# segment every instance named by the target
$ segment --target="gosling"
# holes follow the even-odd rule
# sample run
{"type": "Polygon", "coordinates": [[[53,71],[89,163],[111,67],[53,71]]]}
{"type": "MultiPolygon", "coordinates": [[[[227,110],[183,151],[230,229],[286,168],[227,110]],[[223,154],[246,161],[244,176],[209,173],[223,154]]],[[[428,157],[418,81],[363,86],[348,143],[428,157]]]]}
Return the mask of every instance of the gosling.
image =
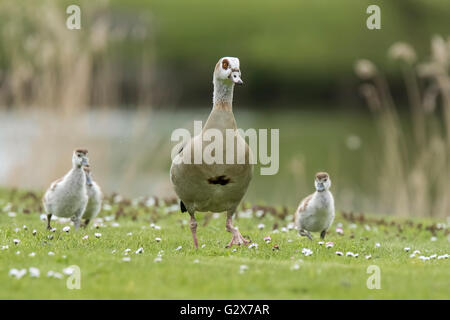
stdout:
{"type": "Polygon", "coordinates": [[[83,216],[84,222],[83,227],[87,227],[90,221],[95,218],[101,209],[102,201],[103,196],[100,188],[96,182],[92,178],[92,173],[89,165],[83,167],[86,177],[86,183],[88,199],[88,203],[84,212],[83,216]]]}
{"type": "Polygon", "coordinates": [[[52,215],[60,217],[71,218],[74,224],[75,229],[79,229],[81,218],[87,205],[88,201],[86,182],[86,176],[82,166],[88,165],[88,151],[83,149],[78,149],[73,152],[72,161],[72,169],[63,177],[53,182],[47,190],[43,198],[43,205],[47,214],[47,229],[52,229],[50,224],[52,215]]]}
{"type": "Polygon", "coordinates": [[[307,236],[311,241],[312,239],[310,232],[320,232],[320,237],[324,240],[327,231],[333,222],[335,216],[334,199],[332,194],[329,190],[331,183],[328,173],[324,172],[320,172],[316,174],[315,183],[316,192],[315,192],[304,199],[300,204],[295,215],[295,221],[298,231],[301,236],[307,236]]]}

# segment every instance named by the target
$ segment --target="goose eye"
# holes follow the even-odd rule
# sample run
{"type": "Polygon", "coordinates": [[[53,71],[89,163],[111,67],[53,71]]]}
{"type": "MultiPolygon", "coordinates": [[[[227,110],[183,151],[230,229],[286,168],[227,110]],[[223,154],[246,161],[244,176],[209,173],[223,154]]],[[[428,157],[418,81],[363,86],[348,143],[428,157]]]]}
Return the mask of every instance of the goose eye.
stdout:
{"type": "Polygon", "coordinates": [[[225,58],[222,62],[222,68],[225,70],[227,70],[229,66],[229,61],[226,59],[225,58]]]}

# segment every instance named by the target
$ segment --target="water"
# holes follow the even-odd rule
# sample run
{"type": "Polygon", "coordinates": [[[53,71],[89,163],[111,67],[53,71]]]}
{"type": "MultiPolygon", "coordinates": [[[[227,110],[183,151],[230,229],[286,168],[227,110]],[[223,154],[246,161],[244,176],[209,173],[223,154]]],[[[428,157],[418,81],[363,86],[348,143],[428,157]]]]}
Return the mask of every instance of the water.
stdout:
{"type": "MultiPolygon", "coordinates": [[[[70,169],[72,149],[83,147],[89,149],[90,162],[94,176],[106,193],[117,192],[130,197],[149,195],[168,197],[175,196],[169,180],[170,152],[175,143],[170,141],[171,132],[177,128],[186,128],[192,131],[194,119],[205,121],[210,109],[176,110],[167,108],[157,111],[129,111],[117,110],[95,111],[71,117],[58,116],[52,113],[36,112],[16,113],[0,113],[0,185],[42,190],[70,169]]],[[[370,117],[353,113],[310,112],[286,110],[247,110],[242,107],[234,111],[239,128],[276,128],[280,130],[280,167],[277,174],[270,176],[259,176],[259,165],[255,169],[255,174],[245,198],[249,201],[275,205],[296,206],[301,199],[313,191],[313,178],[316,171],[326,171],[330,173],[338,207],[348,210],[371,210],[373,201],[370,195],[375,187],[372,181],[377,174],[369,169],[376,160],[376,136],[370,117]]]]}

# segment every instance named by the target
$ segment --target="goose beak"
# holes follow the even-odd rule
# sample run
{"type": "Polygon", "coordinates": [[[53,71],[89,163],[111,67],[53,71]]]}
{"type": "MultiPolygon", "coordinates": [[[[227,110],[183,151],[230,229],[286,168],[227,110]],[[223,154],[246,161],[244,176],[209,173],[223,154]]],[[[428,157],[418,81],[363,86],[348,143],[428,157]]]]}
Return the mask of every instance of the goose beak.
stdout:
{"type": "Polygon", "coordinates": [[[86,177],[86,182],[88,186],[92,186],[92,180],[90,176],[88,174],[86,177]]]}
{"type": "Polygon", "coordinates": [[[87,158],[83,158],[81,164],[83,166],[90,164],[89,163],[87,158]]]}
{"type": "Polygon", "coordinates": [[[231,81],[232,79],[232,82],[238,85],[243,85],[243,82],[240,75],[240,71],[235,71],[231,72],[231,73],[229,77],[231,81]]]}

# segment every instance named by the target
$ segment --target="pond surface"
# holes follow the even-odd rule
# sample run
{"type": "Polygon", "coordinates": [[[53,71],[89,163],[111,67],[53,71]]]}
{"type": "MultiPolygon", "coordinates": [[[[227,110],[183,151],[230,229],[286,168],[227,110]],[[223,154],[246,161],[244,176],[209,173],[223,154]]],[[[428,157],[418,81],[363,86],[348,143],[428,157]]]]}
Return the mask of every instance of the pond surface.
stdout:
{"type": "MultiPolygon", "coordinates": [[[[170,140],[172,130],[184,127],[193,132],[194,120],[206,121],[210,109],[175,110],[168,108],[157,111],[135,111],[109,110],[93,111],[72,117],[32,111],[11,113],[7,112],[0,113],[0,185],[26,188],[43,189],[70,169],[72,149],[79,147],[89,148],[91,166],[95,178],[106,193],[118,192],[126,196],[154,195],[168,197],[174,195],[169,179],[170,157],[171,150],[176,143],[170,140]]],[[[253,109],[249,112],[242,107],[234,111],[239,129],[279,129],[279,170],[276,175],[261,176],[258,164],[255,169],[254,176],[245,199],[264,204],[296,206],[303,197],[314,191],[313,182],[315,171],[328,171],[331,176],[337,207],[347,210],[372,210],[374,198],[370,196],[376,189],[377,138],[374,123],[369,115],[346,112],[332,112],[318,111],[312,112],[285,110],[260,111],[253,109]]]]}

